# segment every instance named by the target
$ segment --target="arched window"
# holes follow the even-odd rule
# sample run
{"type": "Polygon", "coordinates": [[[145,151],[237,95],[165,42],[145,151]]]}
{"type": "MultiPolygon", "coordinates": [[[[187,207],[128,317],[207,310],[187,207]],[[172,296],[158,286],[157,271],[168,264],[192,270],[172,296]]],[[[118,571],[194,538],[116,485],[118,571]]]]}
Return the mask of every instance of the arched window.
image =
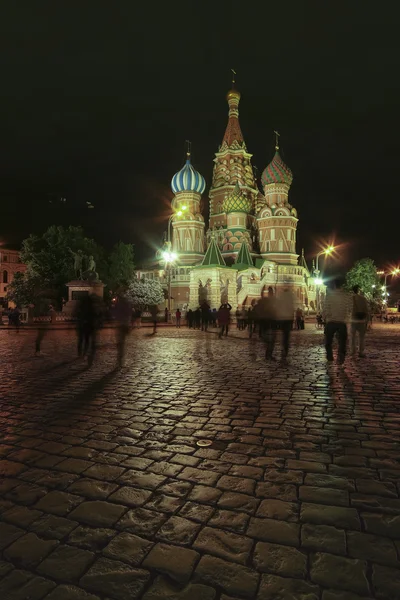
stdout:
{"type": "Polygon", "coordinates": [[[8,271],[4,270],[3,273],[3,283],[6,284],[8,283],[8,271]]]}

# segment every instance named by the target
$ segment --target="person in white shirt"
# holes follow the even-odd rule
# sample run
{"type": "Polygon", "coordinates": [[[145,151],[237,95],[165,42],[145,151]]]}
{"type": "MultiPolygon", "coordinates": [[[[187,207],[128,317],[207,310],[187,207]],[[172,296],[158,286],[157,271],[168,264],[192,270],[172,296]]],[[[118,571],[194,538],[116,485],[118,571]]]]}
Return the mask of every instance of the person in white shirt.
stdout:
{"type": "Polygon", "coordinates": [[[369,319],[369,307],[366,298],[360,294],[360,286],[356,285],[353,288],[354,295],[353,296],[352,318],[351,329],[351,352],[354,357],[356,354],[356,337],[358,331],[359,337],[359,357],[363,358],[366,356],[364,352],[365,344],[365,336],[367,328],[367,324],[369,319]]]}
{"type": "Polygon", "coordinates": [[[326,352],[328,362],[333,362],[333,356],[332,345],[335,334],[337,334],[339,343],[338,358],[338,363],[343,364],[346,356],[347,334],[347,323],[350,319],[352,308],[352,296],[342,288],[343,282],[337,279],[334,283],[334,289],[329,292],[326,297],[323,313],[324,319],[326,323],[325,334],[326,338],[325,342],[326,352]]]}

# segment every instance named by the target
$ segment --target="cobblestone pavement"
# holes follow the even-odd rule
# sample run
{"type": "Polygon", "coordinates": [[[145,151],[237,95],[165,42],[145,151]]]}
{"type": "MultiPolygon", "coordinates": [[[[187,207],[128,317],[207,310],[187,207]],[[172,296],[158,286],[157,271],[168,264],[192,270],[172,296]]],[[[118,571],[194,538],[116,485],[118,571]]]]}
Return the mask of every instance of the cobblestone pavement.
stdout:
{"type": "Polygon", "coordinates": [[[292,600],[394,600],[400,597],[400,326],[377,326],[368,337],[369,357],[327,367],[322,346],[324,336],[310,325],[305,332],[294,332],[290,364],[266,363],[261,343],[233,330],[234,337],[218,340],[215,333],[165,329],[151,337],[149,328],[131,333],[125,366],[122,370],[115,369],[116,353],[112,331],[104,331],[93,367],[75,358],[74,331],[49,332],[43,343],[44,357],[33,357],[34,332],[0,332],[0,424],[0,599],[5,600],[163,600],[292,600]],[[196,445],[204,438],[213,442],[208,448],[196,445]]]}

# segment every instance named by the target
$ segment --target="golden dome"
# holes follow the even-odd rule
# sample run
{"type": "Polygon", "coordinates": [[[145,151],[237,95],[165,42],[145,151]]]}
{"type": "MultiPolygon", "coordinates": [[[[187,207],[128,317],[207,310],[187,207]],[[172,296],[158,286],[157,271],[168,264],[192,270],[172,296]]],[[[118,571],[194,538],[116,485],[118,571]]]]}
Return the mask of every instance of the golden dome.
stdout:
{"type": "Polygon", "coordinates": [[[240,92],[234,89],[231,89],[227,94],[227,96],[226,97],[228,102],[232,99],[236,99],[239,101],[241,97],[241,96],[240,92]]]}

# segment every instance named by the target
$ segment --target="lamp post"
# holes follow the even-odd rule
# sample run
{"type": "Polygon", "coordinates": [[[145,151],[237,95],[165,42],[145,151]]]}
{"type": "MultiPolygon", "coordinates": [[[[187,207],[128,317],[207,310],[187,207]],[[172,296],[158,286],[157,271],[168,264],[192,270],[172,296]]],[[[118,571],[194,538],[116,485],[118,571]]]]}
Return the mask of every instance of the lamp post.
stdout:
{"type": "Polygon", "coordinates": [[[168,322],[171,322],[171,270],[172,264],[176,261],[178,257],[177,253],[172,251],[171,232],[171,225],[172,221],[176,216],[181,217],[188,208],[186,205],[182,205],[177,212],[173,212],[169,218],[168,223],[168,235],[166,245],[166,250],[162,254],[163,259],[165,263],[167,274],[168,302],[167,301],[168,317],[168,322]]]}
{"type": "Polygon", "coordinates": [[[315,278],[317,302],[317,311],[319,312],[321,307],[320,304],[320,287],[323,283],[323,280],[319,277],[320,273],[319,268],[319,257],[324,255],[325,257],[330,255],[334,250],[334,246],[328,246],[327,248],[317,253],[316,258],[316,267],[314,271],[316,277],[315,278]]]}
{"type": "Polygon", "coordinates": [[[387,280],[388,276],[392,276],[392,277],[397,275],[400,274],[400,268],[395,268],[392,272],[388,272],[383,270],[377,271],[377,275],[383,275],[384,277],[384,286],[382,286],[382,288],[383,304],[387,305],[387,298],[389,294],[387,292],[387,280]]]}

